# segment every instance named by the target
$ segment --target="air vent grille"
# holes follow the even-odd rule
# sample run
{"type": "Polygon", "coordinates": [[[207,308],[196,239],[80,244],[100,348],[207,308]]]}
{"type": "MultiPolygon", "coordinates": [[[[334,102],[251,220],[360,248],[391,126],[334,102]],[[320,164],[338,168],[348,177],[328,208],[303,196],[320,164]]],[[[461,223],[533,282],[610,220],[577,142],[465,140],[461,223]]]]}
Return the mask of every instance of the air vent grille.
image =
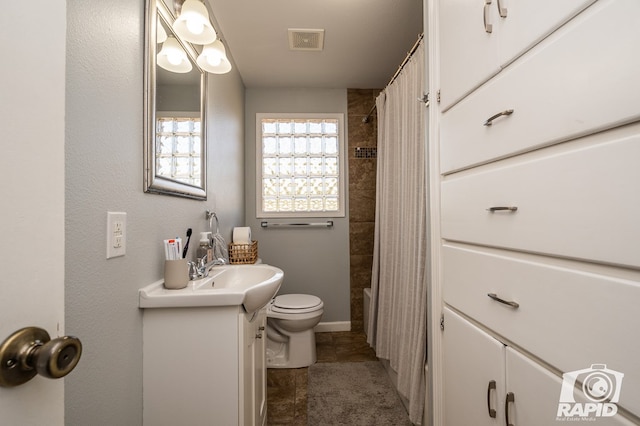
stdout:
{"type": "Polygon", "coordinates": [[[323,50],[324,40],[324,29],[288,29],[289,41],[289,46],[291,50],[318,51],[323,50]]]}

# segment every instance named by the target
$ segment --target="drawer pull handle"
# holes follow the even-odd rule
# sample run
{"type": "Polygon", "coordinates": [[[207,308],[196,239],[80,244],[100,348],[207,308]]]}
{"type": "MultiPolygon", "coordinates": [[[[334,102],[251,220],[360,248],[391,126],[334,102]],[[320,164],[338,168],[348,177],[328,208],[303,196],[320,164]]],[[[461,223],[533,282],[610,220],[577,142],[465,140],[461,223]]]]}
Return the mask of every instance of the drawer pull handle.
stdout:
{"type": "Polygon", "coordinates": [[[496,301],[509,306],[515,309],[519,308],[519,304],[517,302],[513,301],[508,301],[500,298],[494,293],[490,293],[486,295],[496,301]]]}
{"type": "Polygon", "coordinates": [[[510,422],[509,417],[509,404],[515,402],[515,397],[513,392],[509,392],[506,396],[505,407],[505,418],[506,426],[514,426],[514,424],[510,422]]]}
{"type": "Polygon", "coordinates": [[[495,380],[491,380],[488,384],[487,395],[487,405],[489,417],[494,418],[496,418],[497,414],[495,409],[491,407],[490,396],[491,398],[491,390],[496,390],[496,382],[495,380]]]}
{"type": "Polygon", "coordinates": [[[518,207],[516,206],[497,206],[495,207],[491,207],[486,210],[490,212],[503,211],[509,211],[514,212],[518,210],[518,207]]]}
{"type": "Polygon", "coordinates": [[[507,17],[507,7],[503,5],[506,3],[506,0],[498,0],[497,3],[497,5],[500,17],[505,18],[507,17]]]}
{"type": "Polygon", "coordinates": [[[514,111],[513,109],[508,109],[493,115],[486,120],[483,125],[486,126],[491,126],[493,121],[498,118],[502,116],[507,116],[511,115],[514,111]]]}
{"type": "Polygon", "coordinates": [[[492,25],[489,21],[490,7],[492,0],[485,0],[484,11],[483,15],[485,32],[490,33],[492,33],[492,25]]]}

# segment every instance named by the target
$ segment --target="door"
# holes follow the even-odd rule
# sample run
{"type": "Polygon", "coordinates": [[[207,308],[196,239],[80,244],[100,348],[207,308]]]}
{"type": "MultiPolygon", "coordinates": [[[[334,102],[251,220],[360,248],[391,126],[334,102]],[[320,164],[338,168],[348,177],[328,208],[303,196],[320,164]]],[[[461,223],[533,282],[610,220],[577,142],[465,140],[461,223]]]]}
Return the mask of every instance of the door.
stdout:
{"type": "Polygon", "coordinates": [[[499,422],[504,405],[502,397],[505,393],[505,346],[500,342],[446,307],[443,314],[445,319],[443,336],[445,395],[445,424],[453,426],[464,425],[487,426],[495,426],[504,424],[499,422]]]}
{"type": "MultiPolygon", "coordinates": [[[[42,327],[52,338],[64,335],[64,150],[66,2],[62,0],[35,0],[30,2],[4,2],[2,22],[0,26],[0,55],[3,59],[0,69],[0,110],[2,162],[2,178],[0,182],[0,234],[4,240],[0,247],[0,343],[19,329],[28,326],[42,327]]],[[[47,425],[56,426],[64,424],[64,381],[37,377],[17,387],[0,387],[0,411],[3,425],[47,425]]]]}

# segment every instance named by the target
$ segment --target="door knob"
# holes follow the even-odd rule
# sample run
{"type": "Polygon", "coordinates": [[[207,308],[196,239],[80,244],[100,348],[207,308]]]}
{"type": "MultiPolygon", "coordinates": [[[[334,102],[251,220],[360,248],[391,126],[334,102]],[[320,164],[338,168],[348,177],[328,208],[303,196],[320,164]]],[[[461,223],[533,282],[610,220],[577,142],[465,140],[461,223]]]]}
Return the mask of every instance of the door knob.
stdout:
{"type": "Polygon", "coordinates": [[[7,338],[0,346],[0,387],[12,387],[25,383],[38,374],[48,378],[60,378],[65,376],[73,370],[79,361],[82,351],[82,344],[78,338],[70,336],[65,336],[52,339],[46,331],[37,327],[27,327],[17,331],[7,338]]]}

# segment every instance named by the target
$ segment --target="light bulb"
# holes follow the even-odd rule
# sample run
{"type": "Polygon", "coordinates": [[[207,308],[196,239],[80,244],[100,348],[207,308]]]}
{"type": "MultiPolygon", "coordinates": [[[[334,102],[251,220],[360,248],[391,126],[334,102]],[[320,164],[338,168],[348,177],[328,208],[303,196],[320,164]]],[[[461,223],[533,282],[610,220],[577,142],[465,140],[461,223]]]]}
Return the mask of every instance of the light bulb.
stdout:
{"type": "Polygon", "coordinates": [[[182,73],[189,72],[192,68],[191,62],[189,61],[185,52],[177,40],[173,37],[168,37],[157,56],[157,65],[172,72],[182,73]]]}
{"type": "Polygon", "coordinates": [[[186,21],[186,26],[189,32],[193,34],[197,35],[201,34],[204,30],[204,24],[199,20],[194,19],[190,19],[186,21]]]}
{"type": "Polygon", "coordinates": [[[216,56],[210,55],[206,57],[207,59],[207,63],[211,65],[212,66],[217,66],[222,62],[222,58],[216,56]]]}
{"type": "Polygon", "coordinates": [[[182,6],[180,14],[173,23],[173,28],[175,32],[182,40],[193,43],[203,45],[211,43],[216,40],[217,36],[215,31],[209,19],[208,11],[205,5],[199,0],[185,0],[182,6]]]}
{"type": "Polygon", "coordinates": [[[182,62],[182,58],[181,55],[176,52],[172,52],[167,54],[167,59],[170,64],[174,65],[178,65],[182,62]]]}

